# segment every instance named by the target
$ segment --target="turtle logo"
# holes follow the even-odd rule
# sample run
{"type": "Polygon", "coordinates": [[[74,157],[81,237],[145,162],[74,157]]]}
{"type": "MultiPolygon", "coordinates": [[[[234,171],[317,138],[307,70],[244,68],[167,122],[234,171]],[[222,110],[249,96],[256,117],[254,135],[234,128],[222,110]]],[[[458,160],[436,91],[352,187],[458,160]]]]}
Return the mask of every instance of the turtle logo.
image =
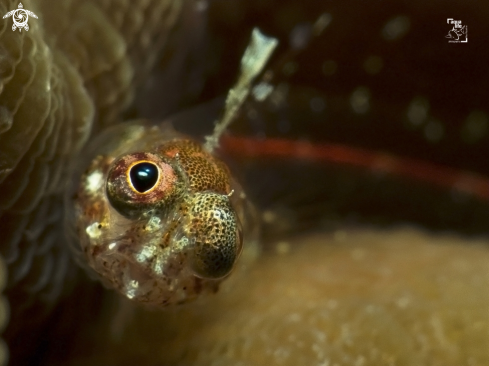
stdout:
{"type": "Polygon", "coordinates": [[[462,26],[461,21],[459,20],[455,20],[451,18],[448,18],[446,23],[454,25],[452,29],[448,31],[448,34],[444,37],[449,39],[448,43],[467,43],[468,41],[468,29],[467,25],[462,26]]]}
{"type": "Polygon", "coordinates": [[[29,15],[37,19],[39,17],[32,12],[28,10],[24,9],[22,3],[19,3],[18,8],[9,12],[3,16],[4,19],[8,17],[12,16],[13,22],[12,30],[14,31],[18,28],[20,33],[22,28],[24,28],[27,32],[29,29],[29,27],[27,23],[28,21],[29,15]]]}

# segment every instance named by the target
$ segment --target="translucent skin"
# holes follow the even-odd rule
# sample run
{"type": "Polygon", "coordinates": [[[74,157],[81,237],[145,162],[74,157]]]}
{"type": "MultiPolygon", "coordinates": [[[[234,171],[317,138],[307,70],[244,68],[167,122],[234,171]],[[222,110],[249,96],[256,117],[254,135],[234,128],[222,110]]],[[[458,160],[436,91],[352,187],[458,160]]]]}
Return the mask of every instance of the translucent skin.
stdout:
{"type": "Polygon", "coordinates": [[[193,299],[202,293],[216,291],[221,280],[230,273],[242,249],[241,223],[243,219],[244,196],[239,187],[232,179],[226,166],[210,154],[202,150],[200,145],[175,133],[168,125],[150,126],[141,121],[122,125],[111,129],[94,142],[93,158],[82,176],[80,185],[75,196],[75,211],[76,233],[81,243],[81,247],[74,246],[105,285],[115,289],[128,298],[146,304],[158,306],[181,303],[193,299]],[[140,162],[152,163],[158,170],[158,177],[153,187],[143,192],[136,191],[129,174],[130,169],[140,162]]]}

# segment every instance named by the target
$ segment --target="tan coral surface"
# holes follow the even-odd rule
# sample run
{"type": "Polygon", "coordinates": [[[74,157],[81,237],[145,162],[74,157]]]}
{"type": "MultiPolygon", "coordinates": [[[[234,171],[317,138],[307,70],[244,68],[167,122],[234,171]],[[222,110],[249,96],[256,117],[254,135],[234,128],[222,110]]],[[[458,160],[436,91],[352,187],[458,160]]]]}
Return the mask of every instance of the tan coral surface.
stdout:
{"type": "Polygon", "coordinates": [[[236,276],[225,283],[219,294],[203,300],[198,306],[189,306],[164,312],[152,312],[107,306],[107,316],[113,324],[97,328],[85,329],[83,334],[74,338],[76,349],[72,355],[73,365],[101,364],[108,365],[311,365],[323,366],[346,365],[370,366],[393,365],[454,365],[489,365],[489,243],[485,240],[470,240],[453,235],[437,235],[411,228],[401,228],[384,231],[368,229],[340,230],[333,233],[317,233],[277,243],[274,251],[263,254],[245,276],[236,276]],[[122,318],[131,319],[124,327],[118,320],[122,318]]]}

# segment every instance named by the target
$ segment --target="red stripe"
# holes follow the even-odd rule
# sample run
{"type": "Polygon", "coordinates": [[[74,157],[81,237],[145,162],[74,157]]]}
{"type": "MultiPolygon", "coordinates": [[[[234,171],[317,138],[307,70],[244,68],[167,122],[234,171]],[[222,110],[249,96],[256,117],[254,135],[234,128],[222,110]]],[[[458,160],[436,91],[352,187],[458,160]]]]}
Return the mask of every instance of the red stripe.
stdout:
{"type": "Polygon", "coordinates": [[[280,158],[299,159],[317,162],[342,164],[364,168],[369,170],[403,177],[428,183],[448,189],[453,189],[474,195],[484,200],[489,200],[489,179],[471,172],[463,171],[419,160],[397,157],[393,155],[337,144],[329,143],[314,144],[306,141],[295,141],[277,138],[264,140],[247,137],[239,137],[226,135],[222,137],[221,146],[226,153],[245,158],[280,158]]]}

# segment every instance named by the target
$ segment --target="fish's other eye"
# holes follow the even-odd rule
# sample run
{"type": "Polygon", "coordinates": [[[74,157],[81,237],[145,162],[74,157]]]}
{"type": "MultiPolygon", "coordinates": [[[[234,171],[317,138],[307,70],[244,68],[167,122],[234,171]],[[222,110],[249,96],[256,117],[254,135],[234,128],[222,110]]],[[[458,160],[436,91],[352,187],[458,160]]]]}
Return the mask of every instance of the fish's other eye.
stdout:
{"type": "Polygon", "coordinates": [[[143,162],[133,165],[130,169],[129,175],[130,177],[130,181],[132,185],[138,192],[143,193],[147,192],[155,186],[158,181],[159,176],[159,172],[158,168],[155,164],[147,162],[143,162]]]}
{"type": "Polygon", "coordinates": [[[111,206],[122,215],[131,219],[139,217],[145,212],[152,210],[164,210],[166,206],[170,205],[180,193],[182,185],[182,180],[177,171],[168,160],[156,154],[145,152],[126,154],[113,162],[108,172],[106,186],[106,193],[111,206]]]}
{"type": "Polygon", "coordinates": [[[195,275],[202,278],[211,279],[216,279],[221,278],[229,274],[241,252],[242,246],[242,238],[241,231],[237,216],[227,196],[218,194],[211,192],[198,192],[193,197],[191,201],[191,208],[189,211],[190,222],[193,224],[188,228],[190,236],[194,241],[194,246],[191,258],[191,267],[195,275]]]}

